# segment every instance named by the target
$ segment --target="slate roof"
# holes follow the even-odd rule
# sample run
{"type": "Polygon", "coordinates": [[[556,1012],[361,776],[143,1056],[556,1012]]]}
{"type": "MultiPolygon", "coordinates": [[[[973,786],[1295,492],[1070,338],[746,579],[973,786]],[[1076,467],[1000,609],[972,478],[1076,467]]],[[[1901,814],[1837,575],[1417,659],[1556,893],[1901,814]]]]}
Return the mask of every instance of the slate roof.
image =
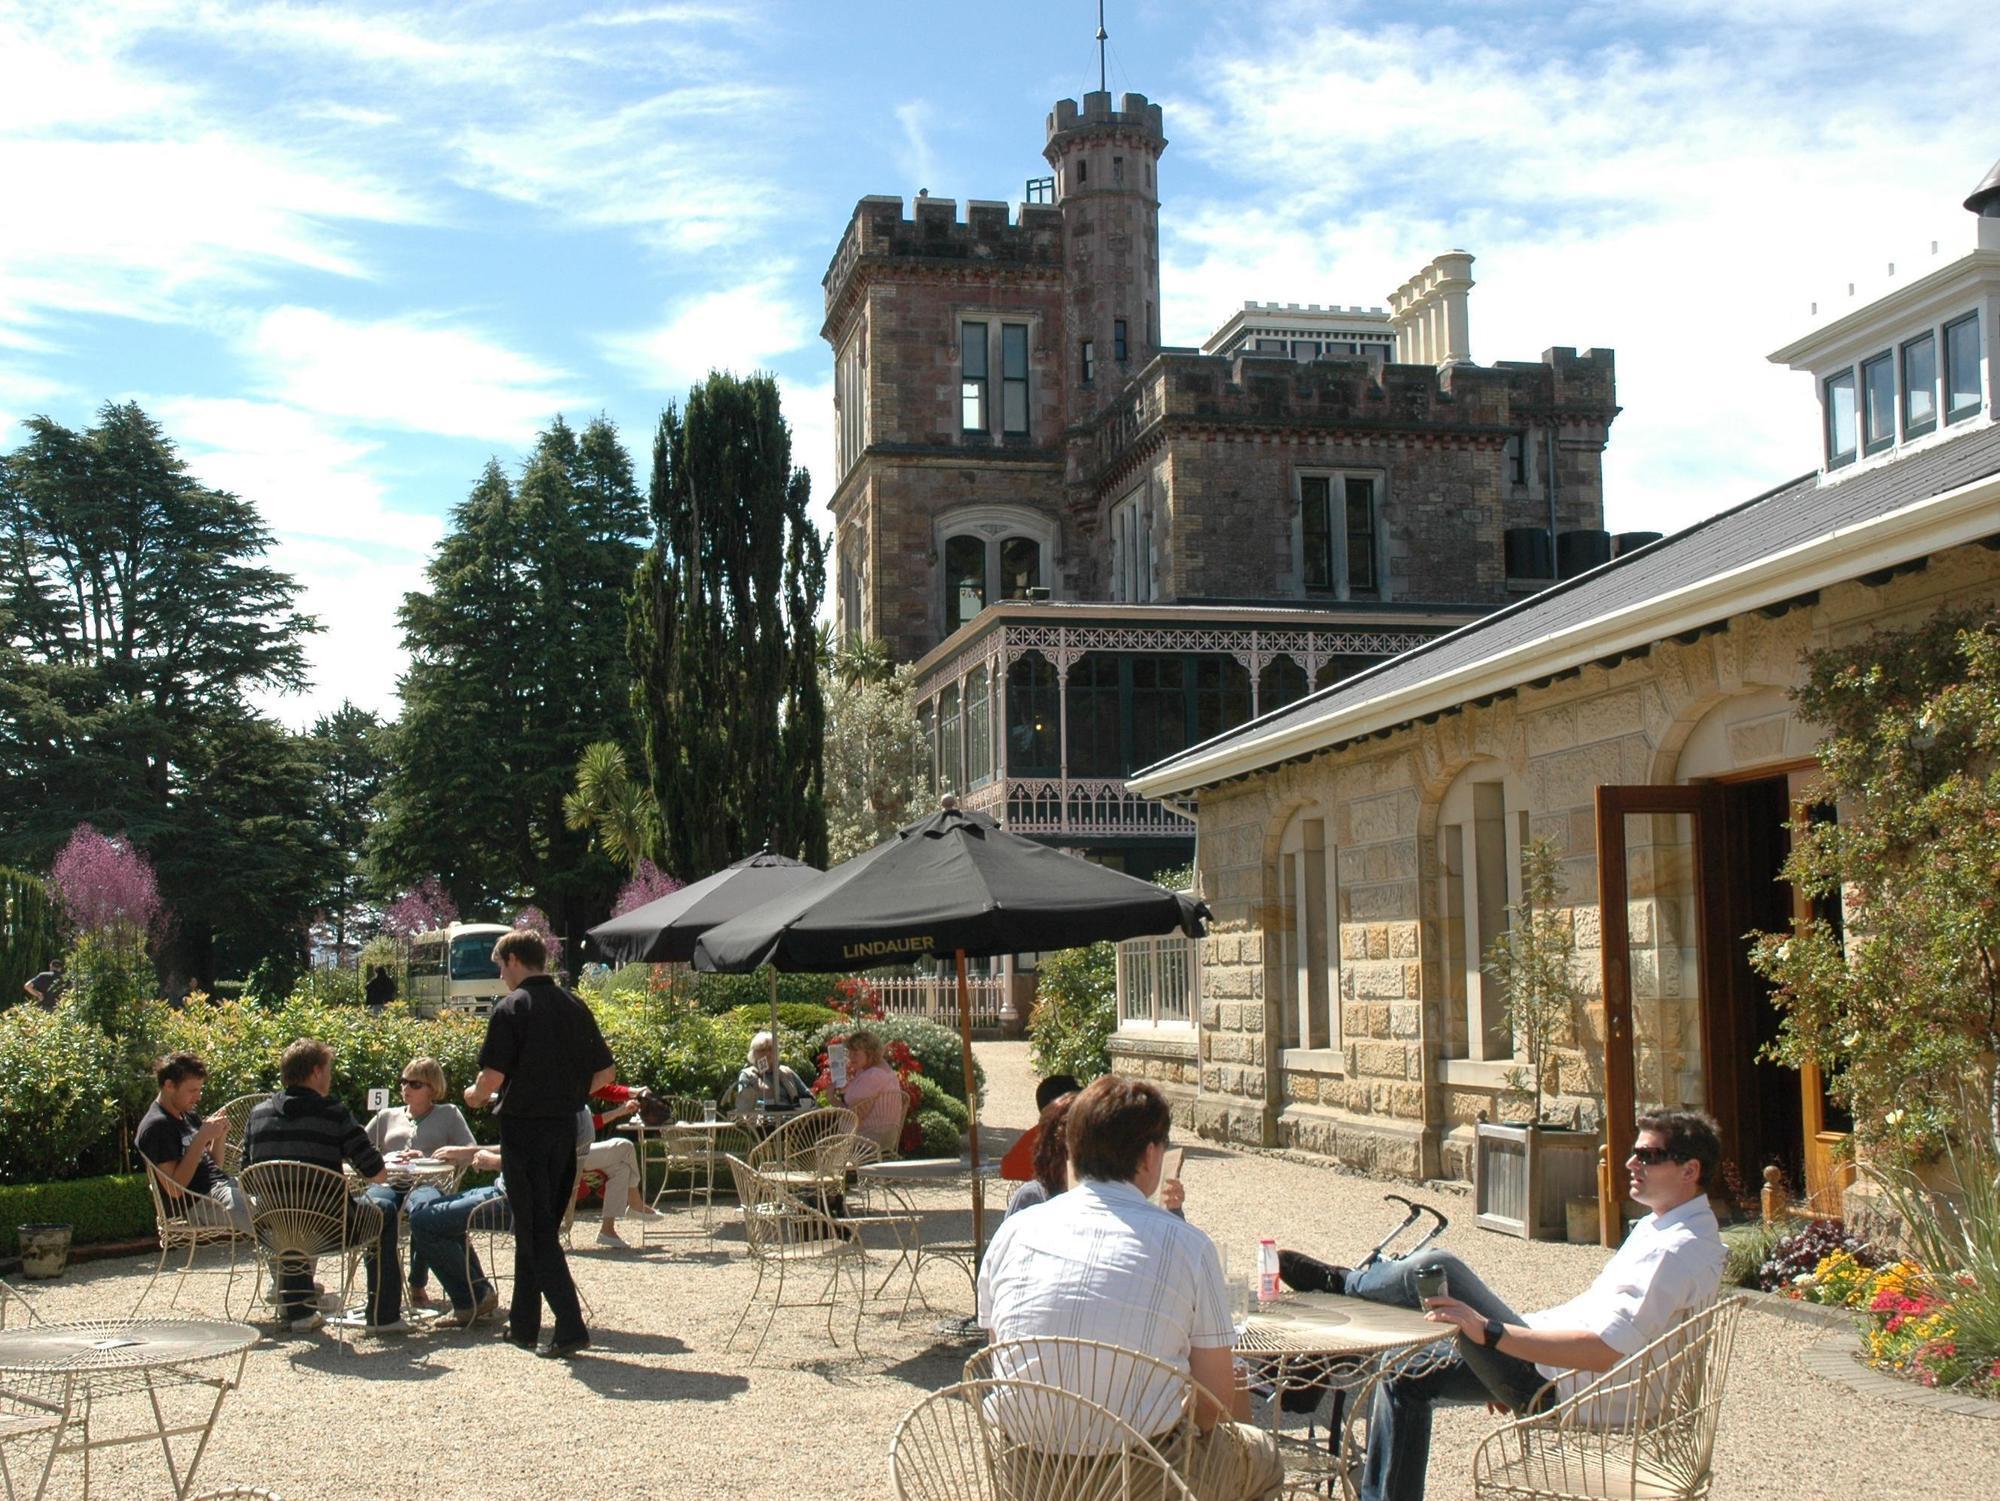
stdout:
{"type": "MultiPolygon", "coordinates": [[[[1452,671],[1523,649],[1552,634],[1576,629],[1642,601],[1701,581],[1723,567],[1734,567],[1887,514],[1909,504],[2000,473],[2000,425],[1990,425],[1907,457],[1823,486],[1816,475],[1804,476],[1490,615],[1424,645],[1132,774],[1132,779],[1151,776],[1245,738],[1304,726],[1452,671]]],[[[1535,671],[1524,663],[1523,679],[1535,671]]]]}

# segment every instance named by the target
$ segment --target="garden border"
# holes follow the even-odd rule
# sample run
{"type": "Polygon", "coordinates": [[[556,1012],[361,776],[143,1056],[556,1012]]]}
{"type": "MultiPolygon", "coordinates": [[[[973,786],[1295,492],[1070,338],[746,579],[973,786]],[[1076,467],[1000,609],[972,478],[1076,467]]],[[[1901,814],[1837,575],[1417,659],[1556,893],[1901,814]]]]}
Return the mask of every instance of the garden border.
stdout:
{"type": "Polygon", "coordinates": [[[1831,1382],[1884,1402],[1990,1421],[2000,1420],[2000,1400],[1936,1390],[1869,1368],[1856,1359],[1852,1350],[1844,1349],[1831,1337],[1815,1341],[1802,1354],[1802,1361],[1809,1371],[1831,1382]]]}

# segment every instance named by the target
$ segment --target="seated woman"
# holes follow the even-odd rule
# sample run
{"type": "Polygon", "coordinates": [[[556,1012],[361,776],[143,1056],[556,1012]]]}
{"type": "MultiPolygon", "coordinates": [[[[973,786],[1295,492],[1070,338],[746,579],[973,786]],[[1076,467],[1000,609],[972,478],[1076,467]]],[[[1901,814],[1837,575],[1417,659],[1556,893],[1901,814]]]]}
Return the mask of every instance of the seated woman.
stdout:
{"type": "Polygon", "coordinates": [[[842,1102],[857,1115],[857,1132],[875,1142],[887,1155],[898,1151],[907,1101],[899,1077],[884,1062],[884,1047],[878,1035],[864,1027],[851,1033],[846,1042],[849,1070],[848,1083],[840,1093],[842,1102]]]}
{"type": "Polygon", "coordinates": [[[811,1102],[811,1091],[794,1070],[778,1061],[776,1041],[770,1031],[758,1031],[751,1041],[745,1066],[740,1070],[730,1094],[730,1105],[736,1112],[745,1112],[759,1104],[777,1108],[795,1108],[811,1102]]]}
{"type": "MultiPolygon", "coordinates": [[[[472,1147],[474,1136],[459,1106],[448,1102],[446,1080],[439,1062],[427,1056],[412,1059],[400,1073],[402,1104],[377,1111],[363,1128],[371,1144],[386,1158],[417,1156],[439,1157],[446,1147],[472,1147]]],[[[365,1196],[391,1217],[403,1211],[410,1191],[407,1185],[372,1184],[365,1196]]],[[[417,1254],[413,1237],[407,1299],[415,1306],[429,1306],[428,1267],[417,1254]]]]}
{"type": "MultiPolygon", "coordinates": [[[[622,1136],[590,1141],[582,1154],[581,1171],[603,1173],[602,1210],[597,1245],[620,1249],[628,1244],[617,1232],[616,1220],[621,1212],[646,1219],[661,1218],[660,1212],[645,1200],[638,1155],[633,1139],[622,1136]]],[[[593,1108],[590,1118],[591,1135],[640,1110],[640,1098],[637,1091],[614,1082],[592,1097],[592,1106],[607,1105],[601,1112],[593,1108]]]]}

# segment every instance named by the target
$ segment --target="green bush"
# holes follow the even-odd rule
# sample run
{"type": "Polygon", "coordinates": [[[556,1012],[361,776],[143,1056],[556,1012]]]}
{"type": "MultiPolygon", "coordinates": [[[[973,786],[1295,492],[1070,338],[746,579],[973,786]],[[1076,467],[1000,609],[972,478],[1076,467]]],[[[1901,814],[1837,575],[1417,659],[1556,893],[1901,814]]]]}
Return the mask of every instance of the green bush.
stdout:
{"type": "MultiPolygon", "coordinates": [[[[859,1024],[839,1020],[815,1030],[806,1041],[814,1072],[807,1075],[808,1081],[818,1072],[818,1056],[825,1052],[828,1038],[846,1035],[862,1024],[882,1038],[884,1044],[902,1040],[916,1057],[924,1073],[954,1099],[965,1101],[960,1039],[956,1031],[922,1018],[894,1016],[859,1024]]],[[[975,1086],[983,1095],[984,1071],[975,1059],[975,1086]]]]}
{"type": "MultiPolygon", "coordinates": [[[[675,994],[691,1001],[700,1010],[711,1015],[721,1015],[742,1007],[762,1005],[768,1010],[771,992],[770,971],[762,969],[746,974],[697,973],[689,970],[678,975],[671,984],[675,994]]],[[[777,993],[780,1005],[792,1004],[830,1008],[842,975],[782,972],[778,977],[777,993]]]]}
{"type": "Polygon", "coordinates": [[[932,1111],[947,1117],[960,1132],[969,1126],[969,1113],[966,1105],[927,1074],[916,1074],[911,1077],[921,1097],[916,1107],[919,1113],[932,1111]]]}
{"type": "Polygon", "coordinates": [[[18,1226],[28,1223],[71,1224],[73,1245],[128,1241],[148,1236],[155,1229],[155,1217],[143,1176],[132,1174],[0,1186],[0,1255],[18,1255],[18,1226]]]}
{"type": "Polygon", "coordinates": [[[1795,1223],[1782,1220],[1767,1224],[1758,1219],[1745,1224],[1730,1227],[1721,1233],[1726,1255],[1724,1286],[1756,1288],[1759,1284],[1759,1271],[1779,1242],[1797,1228],[1795,1223]]]}
{"type": "MultiPolygon", "coordinates": [[[[778,1010],[780,1030],[789,1032],[807,1033],[841,1019],[838,1013],[823,1005],[781,1001],[778,1010]]],[[[767,1002],[737,1006],[724,1014],[726,1019],[749,1025],[755,1030],[764,1030],[769,1026],[770,1006],[767,1002]]]]}
{"type": "Polygon", "coordinates": [[[922,1155],[929,1157],[956,1157],[961,1149],[961,1130],[949,1118],[939,1111],[924,1109],[917,1113],[915,1121],[922,1134],[922,1155]]]}
{"type": "Polygon", "coordinates": [[[1032,1058],[1039,1077],[1068,1073],[1083,1083],[1110,1071],[1108,1040],[1116,1028],[1116,956],[1112,944],[1100,943],[1043,955],[1039,971],[1038,1004],[1030,1029],[1032,1058]]]}
{"type": "Polygon", "coordinates": [[[0,1014],[0,1181],[17,1184],[76,1176],[115,1165],[120,1110],[119,1048],[101,1032],[66,1009],[52,1013],[21,1006],[0,1014]]]}

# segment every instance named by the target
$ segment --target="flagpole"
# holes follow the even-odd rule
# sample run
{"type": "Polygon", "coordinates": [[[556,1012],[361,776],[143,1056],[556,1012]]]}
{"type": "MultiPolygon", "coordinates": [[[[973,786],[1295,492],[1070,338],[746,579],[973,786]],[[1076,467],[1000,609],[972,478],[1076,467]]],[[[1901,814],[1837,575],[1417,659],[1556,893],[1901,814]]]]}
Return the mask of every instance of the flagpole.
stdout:
{"type": "Polygon", "coordinates": [[[955,958],[963,1074],[968,1110],[968,1132],[971,1174],[975,1279],[983,1254],[983,1219],[984,1209],[978,1117],[978,1098],[971,1041],[971,1015],[966,952],[960,949],[955,952],[955,958]]]}

